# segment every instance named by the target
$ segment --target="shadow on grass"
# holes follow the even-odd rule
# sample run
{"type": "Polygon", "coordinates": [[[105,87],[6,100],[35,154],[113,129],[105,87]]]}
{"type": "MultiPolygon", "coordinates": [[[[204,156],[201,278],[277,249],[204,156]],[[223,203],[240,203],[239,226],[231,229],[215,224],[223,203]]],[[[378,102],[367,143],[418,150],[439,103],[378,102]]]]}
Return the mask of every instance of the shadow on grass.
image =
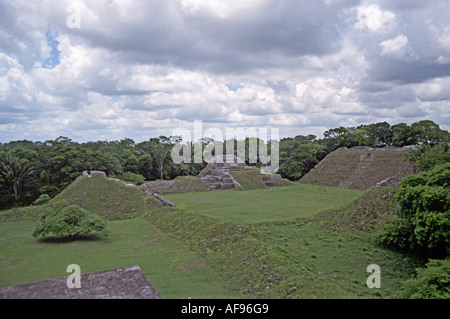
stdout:
{"type": "Polygon", "coordinates": [[[51,236],[42,238],[38,238],[37,241],[43,243],[65,243],[79,241],[100,241],[105,239],[105,236],[100,234],[91,234],[87,235],[67,236],[57,237],[51,236]]]}

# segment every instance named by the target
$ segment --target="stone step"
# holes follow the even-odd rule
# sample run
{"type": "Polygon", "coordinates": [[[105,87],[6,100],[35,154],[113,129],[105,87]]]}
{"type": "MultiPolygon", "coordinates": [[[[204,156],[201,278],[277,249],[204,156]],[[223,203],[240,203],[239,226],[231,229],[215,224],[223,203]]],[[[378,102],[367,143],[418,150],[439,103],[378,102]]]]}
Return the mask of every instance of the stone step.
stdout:
{"type": "Polygon", "coordinates": [[[235,186],[233,183],[212,183],[210,184],[206,184],[205,186],[207,190],[228,189],[232,189],[236,187],[235,186]]]}
{"type": "Polygon", "coordinates": [[[264,181],[269,181],[281,179],[281,175],[276,174],[274,175],[263,175],[262,178],[264,181]]]}

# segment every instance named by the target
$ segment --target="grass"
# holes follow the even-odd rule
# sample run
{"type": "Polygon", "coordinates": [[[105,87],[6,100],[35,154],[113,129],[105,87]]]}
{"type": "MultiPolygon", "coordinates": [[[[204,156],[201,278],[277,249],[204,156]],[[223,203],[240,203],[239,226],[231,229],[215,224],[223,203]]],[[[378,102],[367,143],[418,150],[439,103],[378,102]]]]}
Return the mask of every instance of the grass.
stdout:
{"type": "Polygon", "coordinates": [[[293,186],[279,187],[258,190],[238,191],[231,190],[225,191],[215,191],[206,193],[188,193],[165,195],[165,197],[179,208],[191,212],[196,212],[215,219],[240,223],[254,223],[287,220],[298,217],[307,217],[326,209],[347,204],[361,195],[362,192],[343,189],[304,184],[294,184],[293,186]]]}
{"type": "Polygon", "coordinates": [[[293,269],[298,268],[308,271],[312,280],[305,280],[300,276],[289,276],[289,280],[296,289],[287,296],[291,298],[397,298],[401,295],[401,282],[406,279],[411,278],[418,263],[412,258],[376,246],[368,242],[364,234],[341,233],[327,229],[315,222],[303,223],[292,223],[281,225],[267,225],[262,227],[261,231],[270,243],[290,260],[293,269]],[[380,266],[382,275],[382,289],[369,289],[366,285],[366,280],[369,275],[366,271],[369,264],[376,264],[380,266]]]}
{"type": "Polygon", "coordinates": [[[267,187],[261,177],[260,170],[256,168],[255,168],[243,171],[230,171],[230,173],[233,177],[241,186],[242,190],[258,189],[262,189],[267,188],[267,187]]]}
{"type": "Polygon", "coordinates": [[[401,294],[401,282],[411,277],[420,261],[414,258],[377,247],[371,239],[385,219],[392,217],[396,206],[393,197],[396,187],[382,187],[363,192],[337,188],[295,183],[291,186],[239,191],[232,190],[164,195],[178,207],[162,207],[151,200],[137,187],[129,187],[104,179],[91,178],[77,181],[49,204],[64,205],[68,202],[87,205],[93,212],[109,217],[110,236],[104,239],[67,242],[46,242],[35,239],[31,236],[40,207],[32,207],[0,213],[0,274],[0,287],[65,276],[65,267],[72,263],[80,264],[82,272],[90,272],[138,264],[150,280],[165,298],[395,298],[401,294]],[[382,288],[373,290],[365,286],[367,266],[372,263],[380,265],[382,274],[382,288]]]}
{"type": "MultiPolygon", "coordinates": [[[[249,223],[244,224],[214,219],[203,215],[173,208],[164,208],[150,213],[147,219],[167,234],[184,242],[206,259],[207,263],[224,275],[231,286],[239,291],[239,296],[245,298],[339,298],[400,298],[402,291],[401,283],[413,275],[416,267],[421,263],[415,258],[378,247],[367,236],[371,230],[357,230],[348,225],[346,229],[331,228],[315,215],[287,220],[282,222],[278,221],[253,224],[249,223]],[[366,280],[369,275],[366,271],[370,264],[378,264],[382,271],[382,289],[369,289],[366,285],[366,280]]],[[[327,214],[334,215],[337,210],[329,210],[327,214]]],[[[345,207],[338,210],[344,212],[345,207]]],[[[362,200],[358,198],[355,202],[362,200]]]]}
{"type": "Polygon", "coordinates": [[[86,240],[60,243],[56,242],[46,242],[33,238],[31,234],[35,226],[34,222],[6,223],[0,224],[0,287],[7,286],[67,276],[66,267],[70,264],[74,263],[79,265],[83,273],[99,271],[138,264],[148,278],[164,298],[182,298],[186,297],[203,298],[228,298],[233,297],[233,293],[228,286],[226,281],[215,270],[208,266],[205,260],[181,242],[170,238],[142,218],[135,218],[127,220],[110,222],[109,227],[111,232],[108,238],[97,240],[86,240]]]}

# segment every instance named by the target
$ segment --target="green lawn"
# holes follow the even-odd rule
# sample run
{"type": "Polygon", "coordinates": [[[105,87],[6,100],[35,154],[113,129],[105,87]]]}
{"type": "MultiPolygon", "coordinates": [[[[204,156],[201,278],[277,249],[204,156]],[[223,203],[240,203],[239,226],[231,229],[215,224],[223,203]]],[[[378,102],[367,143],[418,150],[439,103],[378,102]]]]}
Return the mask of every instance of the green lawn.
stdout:
{"type": "Polygon", "coordinates": [[[141,218],[110,222],[108,226],[111,232],[109,237],[100,240],[57,243],[43,242],[31,237],[35,226],[34,222],[0,223],[0,287],[8,286],[67,276],[66,267],[70,264],[79,264],[82,273],[98,271],[134,265],[139,265],[147,277],[158,290],[164,298],[181,298],[185,297],[206,298],[226,298],[233,297],[232,292],[227,287],[227,282],[221,278],[217,272],[207,265],[205,260],[182,243],[171,238],[159,231],[148,222],[141,218]]]}
{"type": "Polygon", "coordinates": [[[165,195],[166,198],[180,208],[190,212],[199,213],[209,217],[225,221],[229,221],[243,223],[254,223],[276,221],[283,221],[298,217],[309,217],[321,211],[341,206],[347,204],[360,196],[364,192],[348,190],[342,188],[326,187],[304,184],[294,184],[293,186],[279,187],[264,189],[241,191],[230,190],[228,191],[214,191],[198,193],[188,193],[165,195]]]}

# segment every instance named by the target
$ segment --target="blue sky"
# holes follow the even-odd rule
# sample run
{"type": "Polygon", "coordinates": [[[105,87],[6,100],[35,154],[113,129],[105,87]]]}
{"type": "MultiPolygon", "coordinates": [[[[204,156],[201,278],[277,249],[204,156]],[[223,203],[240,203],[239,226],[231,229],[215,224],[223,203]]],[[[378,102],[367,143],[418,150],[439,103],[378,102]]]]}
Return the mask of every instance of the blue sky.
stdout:
{"type": "Polygon", "coordinates": [[[448,0],[282,0],[248,0],[232,1],[170,0],[136,1],[100,0],[95,2],[61,0],[18,1],[0,0],[0,142],[25,139],[39,141],[65,136],[77,141],[132,139],[140,141],[161,135],[170,135],[175,128],[193,129],[194,120],[202,120],[204,128],[278,128],[281,137],[312,134],[322,137],[324,131],[330,128],[386,121],[392,124],[404,122],[410,124],[425,119],[433,120],[445,129],[450,130],[450,8],[448,0]],[[72,28],[67,22],[73,13],[79,14],[80,28],[72,28]]]}
{"type": "Polygon", "coordinates": [[[59,42],[57,41],[58,35],[57,31],[53,31],[49,29],[46,33],[46,40],[47,44],[50,49],[49,56],[44,58],[42,65],[43,68],[47,68],[51,69],[58,65],[60,63],[59,59],[59,55],[60,53],[58,49],[58,46],[59,42]]]}

